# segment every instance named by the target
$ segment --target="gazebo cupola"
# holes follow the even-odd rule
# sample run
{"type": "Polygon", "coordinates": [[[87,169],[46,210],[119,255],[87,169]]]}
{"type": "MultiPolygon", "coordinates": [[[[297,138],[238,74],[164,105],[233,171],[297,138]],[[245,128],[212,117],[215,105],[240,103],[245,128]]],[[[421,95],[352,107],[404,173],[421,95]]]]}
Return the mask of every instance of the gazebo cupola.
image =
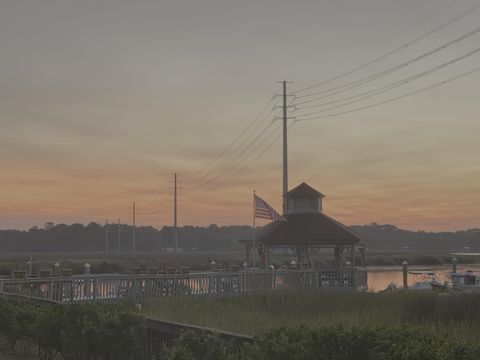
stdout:
{"type": "Polygon", "coordinates": [[[304,182],[299,185],[285,194],[286,201],[286,211],[285,215],[294,214],[322,213],[322,200],[325,196],[321,193],[304,182]]]}

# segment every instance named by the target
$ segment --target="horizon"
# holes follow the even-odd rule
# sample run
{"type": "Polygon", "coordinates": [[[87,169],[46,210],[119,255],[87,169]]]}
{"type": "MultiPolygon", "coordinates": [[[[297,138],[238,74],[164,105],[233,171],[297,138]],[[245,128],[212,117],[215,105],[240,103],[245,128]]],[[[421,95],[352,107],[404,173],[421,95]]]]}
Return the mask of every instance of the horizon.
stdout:
{"type": "MultiPolygon", "coordinates": [[[[3,2],[0,6],[0,43],[4,49],[0,72],[0,162],[0,228],[28,228],[33,224],[95,221],[102,224],[106,218],[130,221],[132,202],[137,202],[137,223],[159,225],[172,223],[171,174],[179,172],[179,224],[248,224],[251,220],[251,194],[253,189],[277,210],[282,208],[282,142],[272,143],[271,148],[247,146],[237,153],[224,153],[278,90],[277,80],[292,80],[289,89],[300,97],[314,94],[307,88],[364,64],[410,42],[473,6],[474,0],[444,0],[406,1],[384,0],[311,2],[264,1],[222,2],[217,0],[164,2],[112,0],[72,2],[28,1],[3,2]]],[[[304,181],[328,196],[324,203],[327,214],[346,224],[386,223],[404,228],[431,231],[478,228],[480,210],[478,133],[480,128],[477,94],[480,72],[474,73],[402,100],[335,117],[293,122],[289,134],[289,189],[304,181]]],[[[478,33],[457,41],[477,24],[475,12],[384,60],[323,87],[323,91],[382,72],[452,41],[448,47],[371,83],[367,83],[354,97],[439,67],[436,71],[351,107],[373,104],[458,76],[479,65],[479,52],[450,65],[441,66],[473,50],[478,44],[478,33]]],[[[301,119],[318,109],[305,104],[291,114],[301,119]]],[[[271,110],[259,123],[267,124],[279,110],[271,110]]],[[[250,141],[260,132],[260,128],[243,136],[250,141]]],[[[267,110],[280,99],[268,103],[267,110]]]]}
{"type": "MultiPolygon", "coordinates": [[[[379,226],[379,227],[386,226],[392,226],[400,230],[414,232],[439,233],[449,233],[466,232],[480,229],[480,227],[476,227],[461,229],[433,231],[428,231],[421,229],[412,229],[400,227],[394,224],[373,222],[366,224],[351,224],[353,225],[344,224],[348,227],[379,226]]],[[[0,228],[0,231],[23,231],[27,232],[34,228],[41,230],[49,230],[44,228],[47,223],[51,223],[55,226],[60,225],[73,226],[71,225],[79,224],[85,227],[93,223],[102,227],[106,224],[91,220],[90,222],[79,222],[63,223],[47,222],[43,224],[38,224],[23,228],[0,228]]],[[[212,224],[199,225],[187,224],[179,225],[178,228],[187,227],[192,227],[207,228],[210,226],[215,225],[219,227],[225,227],[236,226],[240,227],[245,226],[252,227],[252,224],[222,224],[210,223],[212,224]]],[[[165,227],[172,228],[173,224],[165,224],[158,227],[153,225],[145,224],[140,225],[136,225],[136,228],[147,227],[151,227],[157,230],[160,230],[165,227]]],[[[121,222],[120,225],[132,227],[132,223],[127,223],[121,222]]],[[[109,222],[109,225],[116,225],[116,222],[109,222]]],[[[258,225],[256,226],[259,227],[266,224],[258,225]]]]}

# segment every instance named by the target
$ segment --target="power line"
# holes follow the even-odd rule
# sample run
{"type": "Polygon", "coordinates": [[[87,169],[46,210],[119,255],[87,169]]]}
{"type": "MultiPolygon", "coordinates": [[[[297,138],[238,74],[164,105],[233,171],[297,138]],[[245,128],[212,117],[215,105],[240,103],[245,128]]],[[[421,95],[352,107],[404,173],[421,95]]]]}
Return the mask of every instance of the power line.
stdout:
{"type": "MultiPolygon", "coordinates": [[[[248,145],[239,152],[235,158],[232,156],[227,159],[225,163],[224,163],[214,172],[207,173],[204,177],[197,179],[200,180],[203,178],[210,177],[216,173],[221,173],[235,166],[235,164],[238,160],[238,159],[242,157],[248,149],[258,141],[273,124],[273,120],[267,124],[257,136],[253,140],[252,139],[248,145]]],[[[211,180],[207,179],[204,183],[196,184],[188,188],[190,189],[200,187],[209,182],[210,184],[211,180]]]]}
{"type": "Polygon", "coordinates": [[[275,122],[273,121],[269,123],[269,124],[260,135],[255,138],[250,144],[250,147],[247,148],[245,152],[238,157],[233,164],[226,168],[220,173],[208,180],[203,183],[199,184],[187,189],[186,193],[199,192],[197,191],[203,190],[204,187],[209,185],[213,183],[217,183],[221,177],[227,175],[233,171],[238,165],[243,163],[247,159],[261,146],[272,136],[272,134],[279,130],[281,126],[278,126],[271,132],[259,143],[255,147],[251,147],[251,146],[255,145],[260,138],[275,122]]]}
{"type": "MultiPolygon", "coordinates": [[[[215,184],[215,187],[211,187],[204,190],[205,191],[207,191],[223,185],[228,182],[232,178],[244,171],[251,165],[263,156],[277,141],[283,137],[282,133],[276,137],[260,152],[246,164],[241,168],[237,169],[237,171],[232,174],[226,179],[219,183],[215,184]]],[[[289,129],[295,124],[295,121],[288,126],[288,130],[289,129]]],[[[281,129],[280,125],[276,130],[275,132],[281,129]]]]}
{"type": "MultiPolygon", "coordinates": [[[[274,109],[272,108],[253,129],[249,134],[249,136],[245,137],[230,153],[223,161],[216,164],[213,169],[199,177],[191,179],[188,182],[192,183],[193,181],[197,182],[209,177],[213,173],[221,171],[226,167],[228,167],[231,163],[235,161],[235,157],[238,157],[238,154],[243,152],[251,145],[246,143],[249,141],[251,136],[255,134],[256,131],[258,131],[270,116],[273,113],[274,109]]],[[[267,124],[259,134],[263,134],[268,128],[271,124],[267,124]]]]}
{"type": "Polygon", "coordinates": [[[421,35],[413,40],[370,61],[343,73],[340,74],[320,82],[310,86],[296,90],[297,93],[305,91],[324,85],[333,81],[338,80],[358,71],[364,69],[385,59],[411,46],[436,33],[453,24],[474,12],[480,9],[480,3],[477,4],[458,15],[426,32],[421,35]]]}
{"type": "MultiPolygon", "coordinates": [[[[235,171],[235,167],[231,167],[227,172],[217,177],[212,179],[207,183],[202,185],[201,189],[194,190],[189,192],[190,193],[202,192],[224,184],[230,179],[238,174],[247,167],[255,160],[250,161],[244,167],[237,168],[242,164],[257,153],[260,150],[261,155],[267,150],[261,150],[261,147],[279,131],[283,126],[278,125],[264,139],[247,153],[244,157],[240,159],[236,166],[238,171],[235,171]],[[223,176],[228,180],[221,180],[223,176]]],[[[274,144],[269,144],[271,145],[267,145],[267,148],[269,148],[274,144]]],[[[291,120],[291,111],[288,115],[291,120]]],[[[259,159],[258,155],[255,159],[259,159]]]]}
{"type": "MultiPolygon", "coordinates": [[[[184,178],[184,181],[188,181],[193,178],[198,174],[200,174],[213,165],[232,149],[235,145],[247,132],[262,116],[266,110],[267,110],[274,100],[276,96],[272,96],[255,118],[251,121],[243,131],[237,136],[234,139],[227,148],[226,148],[221,152],[215,158],[210,161],[205,165],[195,171],[190,175],[184,178]]],[[[272,112],[270,112],[267,116],[272,112]]]]}
{"type": "MultiPolygon", "coordinates": [[[[403,33],[409,30],[422,24],[428,20],[435,17],[439,13],[450,7],[463,0],[456,0],[444,5],[432,12],[427,15],[422,17],[410,24],[397,31],[389,36],[379,40],[375,43],[383,43],[391,41],[403,33]]],[[[370,38],[375,35],[379,33],[384,33],[386,29],[393,23],[400,19],[405,13],[402,16],[397,16],[391,19],[387,20],[386,24],[382,25],[378,27],[374,30],[366,34],[360,38],[354,41],[356,45],[357,44],[361,44],[365,40],[370,38]]],[[[356,46],[354,52],[357,56],[368,51],[364,48],[359,52],[360,46],[356,46]]],[[[302,79],[306,79],[307,77],[303,75],[302,79]]],[[[335,63],[336,67],[338,64],[338,60],[335,63]]],[[[328,70],[333,69],[330,65],[328,70]]]]}
{"type": "MultiPolygon", "coordinates": [[[[272,121],[249,143],[237,156],[237,157],[228,163],[224,164],[224,166],[216,173],[211,173],[209,179],[202,183],[194,185],[187,189],[186,194],[201,191],[205,187],[213,183],[217,183],[222,176],[226,176],[233,171],[241,164],[257,151],[273,134],[278,128],[274,129],[274,131],[269,134],[255,147],[253,147],[271,127],[275,123],[272,121]]],[[[288,108],[292,108],[292,104],[294,100],[293,98],[288,105],[288,108]]],[[[290,115],[292,110],[289,109],[289,118],[291,119],[290,115]]]]}
{"type": "Polygon", "coordinates": [[[362,78],[342,85],[310,94],[310,95],[327,94],[322,96],[297,103],[296,105],[300,105],[316,101],[347,91],[383,77],[401,69],[409,66],[415,63],[439,52],[470,37],[479,33],[480,31],[480,26],[472,30],[453,40],[433,49],[414,58],[400,64],[394,66],[382,71],[362,78]]]}
{"type": "MultiPolygon", "coordinates": [[[[267,150],[271,148],[272,145],[282,137],[281,133],[276,137],[265,147],[258,153],[256,157],[253,158],[242,167],[238,168],[234,172],[229,174],[228,176],[221,180],[201,190],[202,192],[211,190],[226,184],[234,177],[239,174],[251,165],[255,161],[263,155],[267,150]]],[[[266,140],[270,139],[270,138],[281,130],[282,127],[280,125],[274,129],[274,130],[266,140]]],[[[260,146],[257,146],[255,150],[258,150],[260,146]]],[[[264,143],[258,145],[265,145],[265,141],[264,143]]],[[[247,159],[243,159],[242,164],[243,162],[247,159]]],[[[250,154],[254,155],[255,153],[250,154]]]]}
{"type": "Polygon", "coordinates": [[[153,200],[156,201],[163,202],[165,197],[168,197],[170,189],[170,184],[166,184],[159,192],[159,197],[156,199],[153,200]]]}
{"type": "Polygon", "coordinates": [[[383,86],[379,88],[355,95],[334,101],[329,103],[333,103],[345,101],[353,98],[357,98],[357,99],[350,101],[334,106],[315,111],[308,113],[300,114],[299,117],[305,116],[309,116],[325,112],[339,108],[358,102],[362,101],[366,99],[380,94],[386,92],[390,91],[401,86],[406,85],[412,82],[437,71],[456,63],[469,57],[480,52],[480,47],[474,50],[469,52],[468,53],[435,67],[414,75],[402,80],[383,86]]]}
{"type": "Polygon", "coordinates": [[[448,78],[448,79],[420,89],[415,91],[410,92],[403,95],[375,103],[352,109],[346,111],[329,114],[317,117],[299,119],[295,121],[307,121],[327,118],[334,117],[347,114],[356,112],[375,107],[389,103],[422,93],[435,88],[446,84],[460,79],[474,74],[475,73],[480,71],[480,66],[471,70],[454,77],[448,78]]]}
{"type": "Polygon", "coordinates": [[[137,210],[137,213],[139,213],[143,215],[155,215],[155,214],[159,215],[163,215],[168,207],[164,207],[165,203],[169,205],[168,199],[169,201],[171,195],[164,200],[164,201],[155,208],[145,209],[146,208],[141,208],[137,210]]]}

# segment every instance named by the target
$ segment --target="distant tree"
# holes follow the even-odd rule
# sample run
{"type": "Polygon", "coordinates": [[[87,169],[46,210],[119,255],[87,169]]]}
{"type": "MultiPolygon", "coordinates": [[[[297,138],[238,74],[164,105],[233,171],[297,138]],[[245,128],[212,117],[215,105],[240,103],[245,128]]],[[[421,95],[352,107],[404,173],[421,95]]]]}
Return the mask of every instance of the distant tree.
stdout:
{"type": "Polygon", "coordinates": [[[44,229],[48,231],[52,230],[54,227],[55,226],[53,222],[46,222],[44,226],[44,229]]]}
{"type": "MultiPolygon", "coordinates": [[[[373,223],[369,225],[358,225],[349,227],[366,245],[370,250],[401,251],[408,249],[415,251],[461,251],[468,246],[472,251],[480,251],[480,230],[475,229],[453,232],[439,232],[411,231],[398,228],[394,225],[373,223]]],[[[59,224],[51,226],[48,222],[42,230],[35,226],[28,231],[10,230],[0,230],[0,251],[7,252],[91,251],[103,251],[105,244],[105,226],[92,222],[86,226],[77,223],[71,225],[59,224]]],[[[212,224],[205,227],[187,225],[179,228],[179,246],[186,250],[192,249],[199,250],[243,250],[243,246],[237,240],[250,239],[252,227],[239,225],[221,226],[212,224]]],[[[137,249],[141,251],[157,251],[173,246],[173,227],[165,226],[159,229],[149,226],[139,226],[136,230],[137,249]]],[[[122,224],[124,248],[130,248],[132,226],[122,224]]],[[[111,245],[115,244],[117,234],[111,234],[111,245]]]]}

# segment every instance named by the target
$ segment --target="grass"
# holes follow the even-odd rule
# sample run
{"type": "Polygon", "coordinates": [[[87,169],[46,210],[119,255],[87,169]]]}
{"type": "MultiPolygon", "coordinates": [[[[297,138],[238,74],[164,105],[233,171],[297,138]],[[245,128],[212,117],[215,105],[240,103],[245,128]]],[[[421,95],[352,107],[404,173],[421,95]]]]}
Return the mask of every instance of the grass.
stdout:
{"type": "MultiPolygon", "coordinates": [[[[52,269],[54,264],[59,261],[61,268],[71,268],[74,274],[79,274],[83,273],[83,265],[88,262],[91,266],[91,273],[129,273],[133,267],[156,267],[160,268],[165,267],[187,267],[197,270],[206,270],[210,269],[210,261],[215,260],[218,268],[228,268],[229,264],[243,264],[245,255],[241,252],[199,252],[197,253],[181,253],[177,254],[169,253],[140,253],[136,254],[126,253],[92,253],[42,254],[38,253],[33,255],[33,273],[36,274],[39,269],[52,269]]],[[[0,260],[0,275],[10,275],[12,270],[21,269],[26,269],[30,254],[16,254],[9,256],[4,255],[0,260]]]]}
{"type": "Polygon", "coordinates": [[[267,330],[284,326],[292,327],[300,325],[321,326],[379,326],[396,327],[409,324],[417,326],[442,334],[447,334],[460,339],[478,339],[480,335],[480,314],[477,309],[480,304],[480,294],[469,294],[463,293],[441,294],[422,292],[366,293],[320,293],[312,291],[303,293],[283,292],[264,293],[250,296],[223,298],[200,297],[182,298],[168,298],[144,308],[144,313],[161,319],[211,327],[244,334],[255,335],[267,330]]]}
{"type": "MultiPolygon", "coordinates": [[[[74,273],[78,274],[83,272],[83,266],[87,261],[91,266],[92,273],[129,273],[131,268],[140,266],[144,268],[153,266],[160,267],[188,267],[195,270],[206,270],[210,268],[209,261],[215,260],[218,268],[226,268],[230,265],[242,265],[245,260],[244,252],[220,252],[192,252],[176,254],[168,253],[139,253],[135,254],[127,253],[67,253],[63,254],[45,253],[33,254],[34,263],[33,268],[35,274],[40,269],[51,269],[56,262],[60,262],[62,268],[72,268],[74,273]]],[[[450,256],[446,253],[428,252],[376,252],[372,251],[367,254],[365,265],[370,266],[400,266],[403,260],[407,260],[410,265],[436,266],[444,264],[451,264],[450,256]]],[[[0,275],[10,275],[12,270],[26,268],[26,263],[31,254],[0,254],[0,275]]],[[[318,258],[318,265],[327,268],[335,266],[332,252],[323,252],[318,258]]],[[[277,268],[283,265],[288,265],[294,256],[278,254],[272,257],[272,262],[277,268]]],[[[459,264],[474,263],[480,262],[480,257],[458,257],[459,264]]],[[[360,264],[359,256],[356,264],[360,264]]]]}

